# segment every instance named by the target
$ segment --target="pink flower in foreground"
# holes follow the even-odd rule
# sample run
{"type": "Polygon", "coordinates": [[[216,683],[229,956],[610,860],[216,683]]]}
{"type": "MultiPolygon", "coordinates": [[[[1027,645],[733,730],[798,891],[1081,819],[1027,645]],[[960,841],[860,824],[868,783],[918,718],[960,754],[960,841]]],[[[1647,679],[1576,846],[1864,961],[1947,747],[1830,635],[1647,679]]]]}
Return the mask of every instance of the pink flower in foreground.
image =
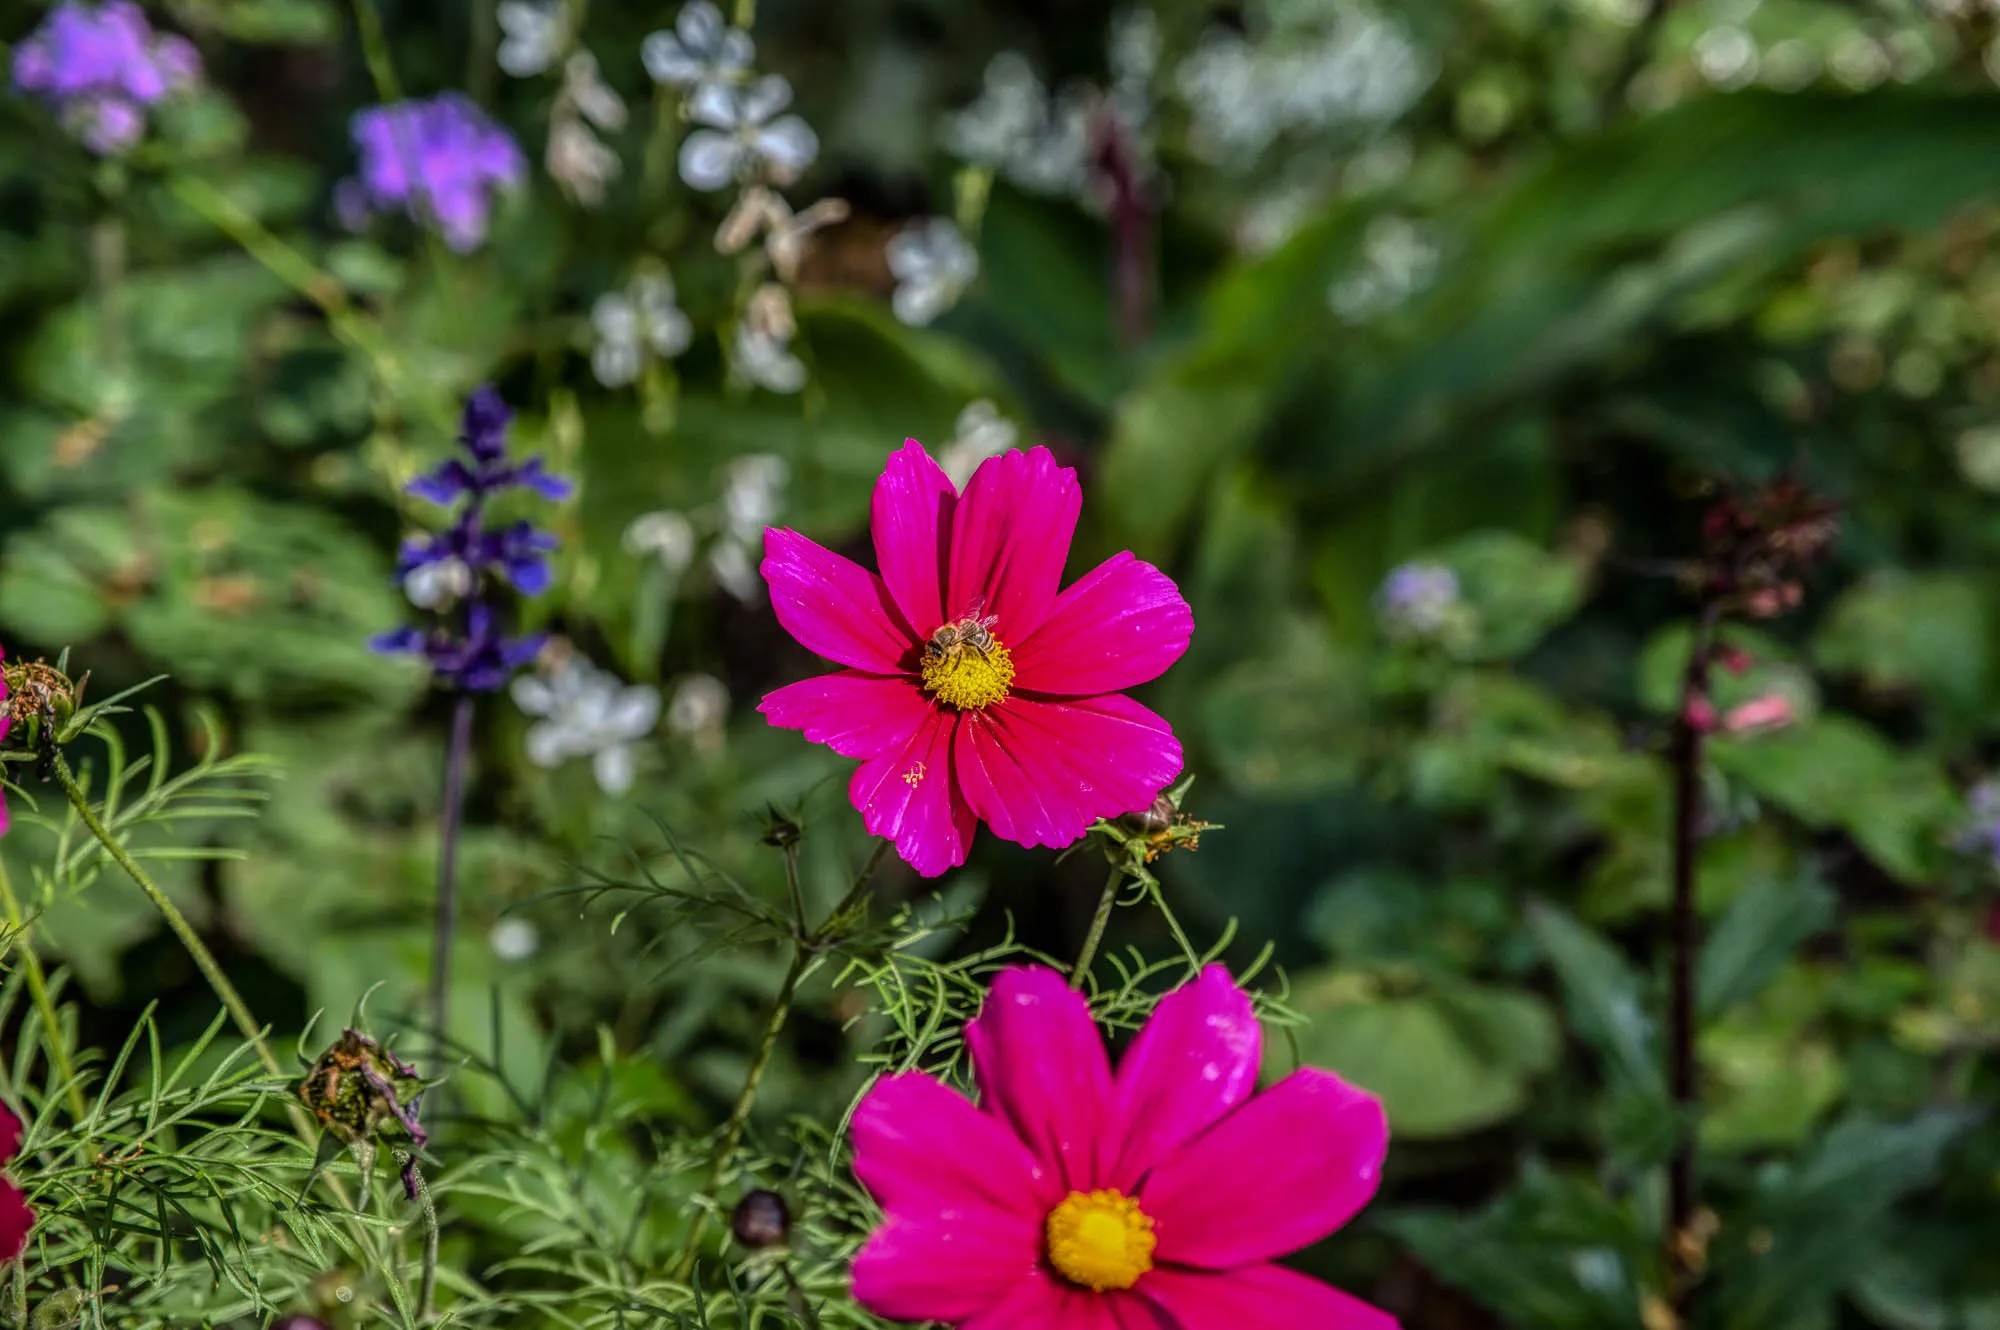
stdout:
{"type": "Polygon", "coordinates": [[[879,576],[789,530],[767,529],[762,569],[779,622],[805,647],[847,668],[776,690],[759,707],[771,721],[862,762],[849,791],[870,832],[889,838],[918,873],[932,877],[964,862],[977,820],[1022,846],[1062,847],[1077,841],[1095,820],[1146,808],[1181,771],[1182,750],[1166,721],[1121,693],[1160,675],[1187,649],[1192,613],[1169,578],[1128,553],[1112,557],[1063,591],[1059,585],[1082,502],[1076,476],[1042,448],[1004,453],[981,464],[961,494],[918,442],[911,440],[891,457],[873,492],[872,527],[879,576]]]}
{"type": "MultiPolygon", "coordinates": [[[[34,1213],[27,1203],[22,1189],[10,1179],[0,1178],[0,1265],[18,1259],[25,1249],[35,1221],[34,1213]]],[[[0,1164],[11,1162],[18,1154],[23,1135],[22,1123],[10,1108],[0,1104],[0,1164]]]]}
{"type": "Polygon", "coordinates": [[[1165,997],[1114,1073],[1085,1001],[1049,969],[1016,967],[1001,974],[966,1036],[983,1098],[980,1107],[920,1072],[887,1077],[870,1090],[854,1116],[855,1172],[888,1215],[853,1264],[853,1292],[863,1307],[893,1320],[938,1321],[967,1330],[1258,1330],[1276,1326],[1326,1330],[1395,1330],[1393,1317],[1319,1282],[1271,1263],[1341,1227],[1369,1201],[1378,1186],[1388,1133],[1379,1101],[1324,1071],[1302,1069],[1254,1098],[1262,1035],[1249,1001],[1219,966],[1165,997]]]}

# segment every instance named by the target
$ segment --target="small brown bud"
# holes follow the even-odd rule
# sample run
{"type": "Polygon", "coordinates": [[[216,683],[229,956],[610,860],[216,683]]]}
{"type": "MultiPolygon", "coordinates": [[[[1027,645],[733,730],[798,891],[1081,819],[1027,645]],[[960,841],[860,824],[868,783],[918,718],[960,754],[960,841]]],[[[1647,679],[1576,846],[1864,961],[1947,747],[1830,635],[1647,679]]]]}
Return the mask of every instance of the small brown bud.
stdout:
{"type": "Polygon", "coordinates": [[[782,1245],[788,1238],[790,1218],[788,1205],[779,1193],[759,1188],[745,1194],[736,1206],[732,1219],[732,1231],[737,1241],[747,1247],[759,1249],[782,1245]]]}

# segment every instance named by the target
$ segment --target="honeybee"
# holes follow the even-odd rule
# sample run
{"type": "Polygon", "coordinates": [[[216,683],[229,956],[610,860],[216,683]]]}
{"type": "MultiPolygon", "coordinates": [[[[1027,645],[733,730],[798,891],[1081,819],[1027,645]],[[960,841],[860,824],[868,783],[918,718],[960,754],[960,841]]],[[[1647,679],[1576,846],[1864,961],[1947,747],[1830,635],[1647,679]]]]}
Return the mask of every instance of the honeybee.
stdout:
{"type": "Polygon", "coordinates": [[[998,615],[982,615],[986,600],[981,596],[974,598],[966,613],[956,620],[944,624],[937,628],[925,645],[925,653],[928,658],[941,661],[950,661],[966,650],[976,651],[981,658],[987,658],[997,645],[989,629],[998,621],[998,615]]]}

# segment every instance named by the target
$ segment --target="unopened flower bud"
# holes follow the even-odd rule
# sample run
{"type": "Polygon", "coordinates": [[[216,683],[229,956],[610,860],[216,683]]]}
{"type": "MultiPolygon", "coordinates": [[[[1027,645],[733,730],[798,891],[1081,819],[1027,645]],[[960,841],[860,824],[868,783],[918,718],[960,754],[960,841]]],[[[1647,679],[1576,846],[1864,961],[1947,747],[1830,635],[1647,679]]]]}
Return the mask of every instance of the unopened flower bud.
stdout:
{"type": "Polygon", "coordinates": [[[1130,829],[1138,833],[1149,835],[1160,833],[1172,826],[1178,811],[1177,805],[1168,794],[1162,793],[1148,808],[1126,814],[1123,820],[1130,829]]]}
{"type": "Polygon", "coordinates": [[[803,836],[803,827],[794,815],[780,812],[775,806],[767,806],[763,832],[761,839],[765,845],[782,849],[796,845],[803,836]]]}
{"type": "MultiPolygon", "coordinates": [[[[299,1086],[299,1094],[326,1131],[355,1151],[358,1159],[371,1159],[375,1143],[382,1138],[404,1138],[418,1150],[427,1143],[427,1134],[417,1118],[424,1083],[416,1070],[366,1036],[350,1029],[314,1063],[299,1086]]],[[[404,1169],[405,1192],[415,1199],[414,1161],[404,1169]]]]}
{"type": "Polygon", "coordinates": [[[1717,728],[1719,721],[1718,713],[1712,702],[1704,697],[1696,696],[1688,700],[1684,712],[1684,719],[1689,727],[1697,733],[1704,734],[1713,732],[1717,728]]]}
{"type": "Polygon", "coordinates": [[[788,1238],[790,1218],[788,1205],[780,1194],[766,1189],[758,1189],[745,1194],[736,1206],[732,1219],[732,1231],[737,1241],[747,1247],[759,1249],[782,1245],[788,1238]]]}

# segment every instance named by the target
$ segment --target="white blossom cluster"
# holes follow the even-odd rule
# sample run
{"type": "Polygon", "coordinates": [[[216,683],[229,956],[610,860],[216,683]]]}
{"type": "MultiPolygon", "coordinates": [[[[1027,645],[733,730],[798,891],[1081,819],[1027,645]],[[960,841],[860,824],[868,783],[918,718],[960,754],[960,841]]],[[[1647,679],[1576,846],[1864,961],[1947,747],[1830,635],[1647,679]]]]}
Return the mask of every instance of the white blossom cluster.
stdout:
{"type": "Polygon", "coordinates": [[[775,522],[783,510],[790,469],[782,458],[769,454],[747,454],[731,460],[725,471],[722,494],[713,505],[691,514],[669,509],[646,513],[628,524],[621,540],[627,552],[657,562],[671,579],[678,579],[703,556],[715,581],[739,601],[754,602],[761,594],[762,582],[758,572],[765,528],[775,522]]]}
{"type": "Polygon", "coordinates": [[[597,207],[622,168],[618,156],[598,135],[624,129],[628,110],[617,92],[602,81],[595,56],[579,46],[568,0],[502,0],[495,13],[503,34],[496,60],[503,71],[516,78],[538,77],[560,66],[562,80],[550,112],[550,129],[544,156],[544,167],[569,197],[583,207],[597,207]]]}

